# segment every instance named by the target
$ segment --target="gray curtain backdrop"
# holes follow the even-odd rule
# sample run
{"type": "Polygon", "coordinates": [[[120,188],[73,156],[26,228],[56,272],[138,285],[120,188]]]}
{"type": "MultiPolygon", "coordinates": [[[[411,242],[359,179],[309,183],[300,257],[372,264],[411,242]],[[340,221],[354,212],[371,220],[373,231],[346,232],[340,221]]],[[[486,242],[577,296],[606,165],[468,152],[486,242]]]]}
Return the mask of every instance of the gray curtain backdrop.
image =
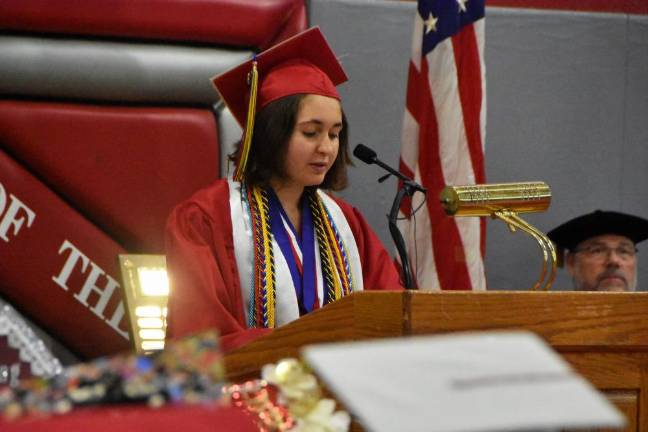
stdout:
{"type": "MultiPolygon", "coordinates": [[[[486,127],[486,173],[488,182],[545,181],[551,186],[554,197],[548,212],[526,216],[527,220],[545,232],[568,219],[596,209],[618,210],[648,217],[648,34],[648,16],[618,14],[546,11],[526,9],[486,8],[486,64],[488,111],[486,127]]],[[[349,122],[352,147],[361,142],[373,147],[384,161],[397,166],[415,2],[352,0],[310,0],[310,24],[320,26],[344,65],[351,80],[340,88],[349,122]]],[[[486,266],[489,289],[528,289],[539,275],[541,262],[541,251],[532,239],[520,233],[511,234],[502,222],[488,220],[486,266]]],[[[365,165],[358,161],[351,173],[351,187],[342,195],[363,212],[389,250],[395,250],[387,228],[386,216],[396,191],[395,180],[379,184],[375,180],[383,174],[377,167],[365,165]]],[[[648,258],[639,245],[639,289],[648,290],[648,258]]],[[[560,271],[554,290],[571,289],[571,282],[564,271],[560,271]]]]}

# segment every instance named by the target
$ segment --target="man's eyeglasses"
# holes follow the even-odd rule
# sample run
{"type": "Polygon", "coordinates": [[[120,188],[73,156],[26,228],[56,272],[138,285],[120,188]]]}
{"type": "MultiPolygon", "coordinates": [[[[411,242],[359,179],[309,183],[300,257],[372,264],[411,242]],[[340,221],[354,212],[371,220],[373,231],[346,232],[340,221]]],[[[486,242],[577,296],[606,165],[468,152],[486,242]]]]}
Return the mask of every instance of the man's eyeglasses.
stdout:
{"type": "Polygon", "coordinates": [[[603,245],[595,244],[575,249],[572,253],[581,253],[589,258],[596,260],[602,260],[607,258],[611,252],[615,252],[617,256],[623,260],[629,260],[633,259],[638,251],[636,247],[628,245],[624,245],[613,248],[603,245]]]}

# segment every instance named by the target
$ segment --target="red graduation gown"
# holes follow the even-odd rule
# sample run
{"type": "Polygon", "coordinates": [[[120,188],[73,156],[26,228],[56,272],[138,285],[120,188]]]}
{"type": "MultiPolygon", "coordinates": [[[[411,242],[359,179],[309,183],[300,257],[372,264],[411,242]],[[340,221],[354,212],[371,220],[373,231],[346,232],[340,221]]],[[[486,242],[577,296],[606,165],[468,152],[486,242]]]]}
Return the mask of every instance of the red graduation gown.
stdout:
{"type": "MultiPolygon", "coordinates": [[[[179,337],[209,328],[216,328],[220,331],[223,350],[228,351],[271,331],[271,329],[247,329],[241,287],[235,255],[229,199],[229,187],[226,180],[222,179],[199,191],[186,201],[177,206],[168,219],[166,234],[166,257],[172,287],[169,302],[167,335],[171,338],[179,337]]],[[[390,256],[358,210],[338,198],[333,198],[342,210],[354,236],[359,252],[365,290],[402,289],[398,273],[390,256]]]]}

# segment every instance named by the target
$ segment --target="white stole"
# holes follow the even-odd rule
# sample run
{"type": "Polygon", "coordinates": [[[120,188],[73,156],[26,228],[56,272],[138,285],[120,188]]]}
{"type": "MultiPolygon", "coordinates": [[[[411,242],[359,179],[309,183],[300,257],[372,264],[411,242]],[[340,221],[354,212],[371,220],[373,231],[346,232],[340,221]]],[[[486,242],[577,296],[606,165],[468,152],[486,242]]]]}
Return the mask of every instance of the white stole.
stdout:
{"type": "MultiPolygon", "coordinates": [[[[242,200],[240,183],[228,178],[229,192],[229,203],[232,223],[234,247],[242,294],[246,323],[250,318],[250,306],[253,294],[254,271],[253,232],[246,201],[242,200]]],[[[275,303],[275,323],[277,327],[299,318],[299,310],[296,293],[288,266],[279,246],[273,236],[272,243],[275,265],[276,298],[275,303]]],[[[325,206],[331,216],[348,253],[348,259],[353,279],[353,291],[359,291],[363,289],[362,269],[357,245],[352,231],[341,209],[333,199],[318,189],[317,191],[325,206]]],[[[318,296],[321,307],[324,299],[324,289],[322,277],[318,242],[315,240],[315,252],[318,296]]]]}

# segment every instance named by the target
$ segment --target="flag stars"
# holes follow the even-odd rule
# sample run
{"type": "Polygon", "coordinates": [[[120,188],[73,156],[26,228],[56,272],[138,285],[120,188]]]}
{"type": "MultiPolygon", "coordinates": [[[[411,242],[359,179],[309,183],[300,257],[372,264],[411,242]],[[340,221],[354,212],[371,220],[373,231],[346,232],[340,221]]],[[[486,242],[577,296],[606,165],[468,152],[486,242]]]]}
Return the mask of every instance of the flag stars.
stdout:
{"type": "Polygon", "coordinates": [[[434,17],[431,12],[430,12],[427,19],[425,21],[424,19],[425,29],[425,34],[429,34],[432,31],[436,32],[437,28],[436,29],[436,24],[438,20],[438,18],[434,17]]]}
{"type": "Polygon", "coordinates": [[[466,7],[466,3],[469,1],[467,0],[457,0],[458,5],[461,12],[466,12],[467,8],[466,7]]]}

